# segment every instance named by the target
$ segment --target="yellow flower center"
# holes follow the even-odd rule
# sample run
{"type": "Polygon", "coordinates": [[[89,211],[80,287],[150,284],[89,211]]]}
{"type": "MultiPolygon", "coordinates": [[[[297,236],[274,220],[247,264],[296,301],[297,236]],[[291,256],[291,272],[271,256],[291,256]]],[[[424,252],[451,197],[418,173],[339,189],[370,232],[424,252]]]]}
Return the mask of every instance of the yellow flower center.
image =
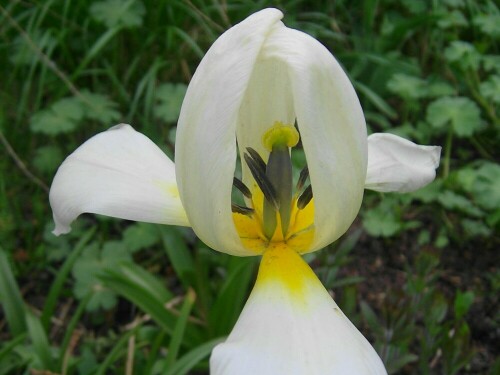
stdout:
{"type": "MultiPolygon", "coordinates": [[[[304,182],[302,176],[298,184],[296,193],[292,196],[292,181],[290,152],[289,147],[293,147],[299,142],[299,134],[293,126],[276,122],[263,136],[263,144],[270,152],[264,175],[260,172],[253,174],[255,179],[253,185],[249,187],[251,198],[246,198],[246,203],[251,209],[251,213],[239,212],[233,212],[233,218],[235,226],[244,246],[258,254],[264,253],[267,249],[285,246],[299,253],[307,252],[311,245],[314,233],[314,198],[305,199],[299,194],[304,182]],[[270,194],[264,183],[258,181],[264,179],[272,186],[270,194]],[[289,173],[285,169],[290,169],[289,173]]],[[[312,191],[309,186],[309,192],[312,196],[312,191]]]]}

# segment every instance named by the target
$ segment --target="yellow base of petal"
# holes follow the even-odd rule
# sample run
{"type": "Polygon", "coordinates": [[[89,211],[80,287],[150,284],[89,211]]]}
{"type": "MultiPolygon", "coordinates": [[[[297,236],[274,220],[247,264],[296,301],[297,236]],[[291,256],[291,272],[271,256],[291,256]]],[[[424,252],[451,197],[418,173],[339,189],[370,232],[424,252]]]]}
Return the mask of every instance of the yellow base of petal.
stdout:
{"type": "Polygon", "coordinates": [[[308,253],[314,237],[314,197],[304,209],[297,209],[296,198],[291,202],[292,209],[289,228],[285,237],[282,235],[281,222],[278,212],[277,215],[277,227],[270,242],[266,237],[262,229],[263,225],[262,220],[263,195],[258,187],[254,184],[251,205],[254,209],[254,213],[251,216],[238,213],[233,213],[233,222],[244,246],[248,249],[254,251],[256,255],[263,254],[268,248],[283,246],[288,247],[299,253],[308,253]]]}
{"type": "Polygon", "coordinates": [[[268,287],[268,284],[280,284],[279,287],[286,289],[296,301],[304,301],[307,293],[308,285],[317,283],[321,286],[320,282],[310,267],[302,258],[298,253],[283,243],[271,243],[264,253],[260,266],[256,282],[255,289],[268,287]]]}

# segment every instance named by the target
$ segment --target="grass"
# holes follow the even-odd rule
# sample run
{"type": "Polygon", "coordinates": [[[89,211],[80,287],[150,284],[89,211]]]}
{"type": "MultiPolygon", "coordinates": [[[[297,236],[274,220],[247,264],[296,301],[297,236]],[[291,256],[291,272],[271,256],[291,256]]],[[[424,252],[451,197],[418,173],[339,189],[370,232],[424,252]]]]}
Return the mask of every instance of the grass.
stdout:
{"type": "Polygon", "coordinates": [[[176,120],[187,85],[205,51],[222,32],[255,11],[273,5],[285,11],[285,24],[313,35],[329,48],[348,72],[362,103],[370,132],[395,132],[419,143],[443,145],[443,158],[436,182],[421,191],[406,195],[367,193],[359,219],[339,242],[307,258],[346,314],[374,344],[391,374],[498,374],[498,255],[500,219],[500,182],[499,61],[500,11],[494,1],[451,0],[414,2],[401,0],[258,2],[115,0],[93,1],[45,1],[11,1],[0,6],[0,226],[0,374],[40,373],[47,370],[62,374],[131,373],[207,374],[209,351],[230,332],[253,284],[258,260],[230,257],[207,248],[190,230],[126,222],[94,216],[81,216],[70,235],[55,238],[50,232],[53,227],[47,192],[55,171],[64,158],[87,138],[120,122],[128,122],[155,141],[168,155],[173,156],[176,120]]]}

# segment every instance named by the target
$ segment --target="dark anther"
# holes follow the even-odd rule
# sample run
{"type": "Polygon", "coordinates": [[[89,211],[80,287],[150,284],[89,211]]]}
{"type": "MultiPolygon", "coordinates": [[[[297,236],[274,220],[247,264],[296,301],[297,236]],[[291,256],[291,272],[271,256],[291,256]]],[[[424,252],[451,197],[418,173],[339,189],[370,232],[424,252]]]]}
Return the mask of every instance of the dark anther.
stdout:
{"type": "Polygon", "coordinates": [[[251,208],[235,204],[232,204],[231,206],[232,212],[233,212],[249,216],[253,214],[254,210],[251,208]]]}
{"type": "Polygon", "coordinates": [[[301,171],[299,177],[296,187],[296,191],[298,192],[301,191],[304,186],[306,181],[309,176],[309,171],[307,166],[305,166],[301,171]]]}
{"type": "Polygon", "coordinates": [[[303,209],[306,207],[313,197],[313,194],[311,185],[308,185],[308,186],[299,197],[297,201],[297,206],[299,209],[303,209]]]}
{"type": "Polygon", "coordinates": [[[266,169],[266,165],[264,161],[257,151],[255,149],[248,147],[246,149],[248,153],[255,162],[259,169],[265,174],[266,169]]]}
{"type": "MultiPolygon", "coordinates": [[[[268,179],[265,173],[265,168],[263,171],[261,168],[258,161],[257,161],[248,154],[244,154],[244,158],[249,168],[251,173],[262,192],[265,198],[275,209],[277,212],[279,209],[279,201],[275,190],[271,183],[268,179]]],[[[263,162],[259,155],[260,160],[263,162]]]]}
{"type": "Polygon", "coordinates": [[[243,195],[249,199],[253,198],[252,197],[252,195],[250,191],[246,185],[240,180],[238,178],[234,177],[233,180],[233,186],[237,188],[243,195]]]}

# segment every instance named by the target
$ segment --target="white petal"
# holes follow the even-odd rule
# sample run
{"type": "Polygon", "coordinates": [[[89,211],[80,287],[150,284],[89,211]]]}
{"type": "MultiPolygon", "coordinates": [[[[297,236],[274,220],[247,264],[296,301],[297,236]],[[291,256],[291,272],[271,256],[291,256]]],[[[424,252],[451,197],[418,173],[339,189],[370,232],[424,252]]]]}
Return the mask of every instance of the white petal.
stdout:
{"type": "Polygon", "coordinates": [[[436,175],[436,169],[439,165],[441,149],[439,146],[422,146],[395,135],[378,133],[368,136],[368,169],[365,186],[368,189],[384,192],[409,192],[414,191],[424,186],[433,181],[436,175]]]}
{"type": "Polygon", "coordinates": [[[50,191],[50,201],[56,226],[54,231],[56,235],[69,232],[71,222],[83,213],[94,213],[126,219],[146,222],[188,226],[188,222],[177,191],[174,164],[152,141],[128,125],[122,124],[96,135],[83,144],[64,161],[56,173],[50,191]]]}
{"type": "Polygon", "coordinates": [[[310,251],[319,249],[334,241],[346,231],[358,213],[363,195],[367,164],[367,154],[366,125],[361,107],[353,87],[345,73],[330,52],[315,39],[299,31],[285,28],[275,30],[267,40],[263,54],[270,59],[274,58],[286,63],[290,79],[295,111],[310,174],[315,203],[315,236],[310,251]]]}
{"type": "MultiPolygon", "coordinates": [[[[293,126],[296,117],[293,107],[293,97],[286,65],[277,59],[266,59],[261,56],[255,66],[242,104],[240,108],[237,130],[237,136],[241,159],[242,160],[247,147],[251,147],[259,153],[266,162],[270,152],[263,146],[262,136],[277,121],[293,126]]],[[[253,184],[253,179],[246,164],[242,162],[243,181],[250,188],[253,184]]],[[[284,26],[275,24],[275,28],[284,26]]]]}
{"type": "Polygon", "coordinates": [[[266,9],[251,16],[230,29],[217,39],[204,57],[190,83],[181,110],[176,139],[176,171],[180,195],[190,222],[197,235],[209,246],[217,250],[237,255],[255,255],[243,247],[234,226],[231,210],[231,192],[236,160],[236,128],[239,110],[260,49],[272,26],[277,23],[282,16],[281,12],[275,9],[266,9]]]}
{"type": "Polygon", "coordinates": [[[210,361],[211,375],[366,375],[378,375],[387,374],[382,362],[373,348],[341,311],[308,266],[297,254],[293,253],[295,259],[284,260],[276,253],[264,254],[256,285],[233,330],[225,343],[219,345],[214,349],[210,361]]]}

